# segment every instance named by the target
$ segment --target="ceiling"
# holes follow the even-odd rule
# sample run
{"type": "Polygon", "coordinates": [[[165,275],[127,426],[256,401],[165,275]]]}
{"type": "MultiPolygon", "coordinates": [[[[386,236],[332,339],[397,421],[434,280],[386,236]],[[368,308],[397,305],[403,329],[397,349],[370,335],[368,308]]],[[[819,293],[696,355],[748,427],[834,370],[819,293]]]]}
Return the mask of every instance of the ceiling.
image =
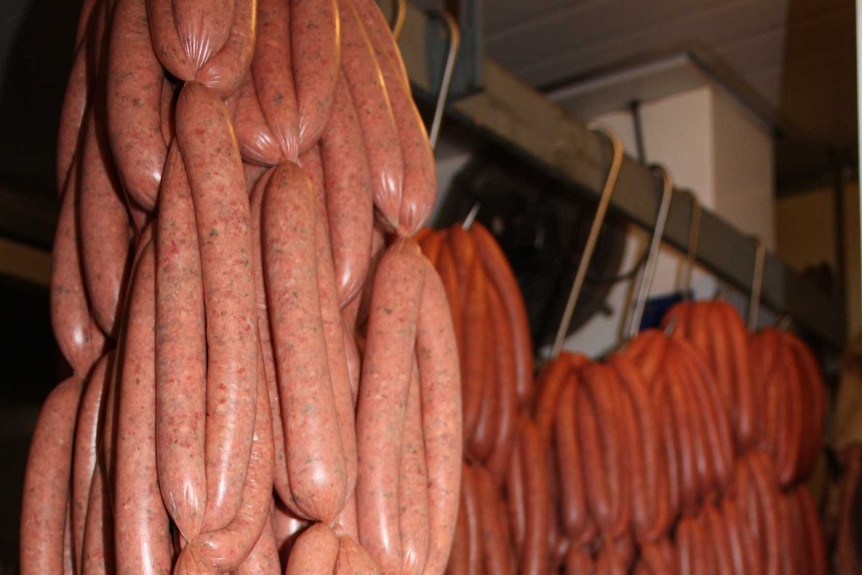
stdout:
{"type": "MultiPolygon", "coordinates": [[[[777,171],[779,186],[788,186],[827,174],[831,159],[854,160],[856,153],[856,122],[854,11],[853,0],[563,0],[486,0],[484,7],[484,43],[486,54],[538,89],[548,90],[648,57],[696,46],[727,63],[773,110],[780,120],[783,136],[777,142],[777,171]]],[[[71,50],[80,0],[1,0],[0,5],[0,187],[27,191],[27,197],[53,198],[54,141],[65,82],[71,62],[71,50]]],[[[443,0],[409,0],[424,8],[438,8],[443,0]]]]}
{"type": "MultiPolygon", "coordinates": [[[[533,86],[547,91],[659,56],[694,48],[707,54],[750,88],[778,121],[781,136],[776,141],[777,180],[780,188],[792,188],[820,178],[828,172],[832,158],[846,163],[855,161],[856,149],[855,19],[854,0],[587,0],[488,0],[484,5],[484,44],[487,55],[533,86]]],[[[417,4],[426,9],[439,6],[439,2],[420,0],[417,4]]]]}

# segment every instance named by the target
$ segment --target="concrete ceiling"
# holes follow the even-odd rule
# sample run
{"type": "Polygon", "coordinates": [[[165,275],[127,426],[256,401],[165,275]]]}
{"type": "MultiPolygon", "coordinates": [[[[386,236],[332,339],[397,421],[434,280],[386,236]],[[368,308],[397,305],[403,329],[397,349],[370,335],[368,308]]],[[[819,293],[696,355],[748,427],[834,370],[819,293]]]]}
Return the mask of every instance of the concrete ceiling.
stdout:
{"type": "MultiPolygon", "coordinates": [[[[484,0],[484,38],[487,54],[538,89],[550,89],[623,64],[695,45],[724,61],[768,103],[780,118],[786,135],[777,142],[778,183],[791,183],[824,173],[830,155],[853,159],[856,153],[856,121],[854,11],[853,0],[542,0],[484,0]]],[[[1,0],[0,11],[0,179],[2,185],[52,192],[54,143],[60,103],[71,60],[72,43],[80,0],[1,0]]],[[[409,0],[424,8],[439,8],[443,0],[409,0]]]]}

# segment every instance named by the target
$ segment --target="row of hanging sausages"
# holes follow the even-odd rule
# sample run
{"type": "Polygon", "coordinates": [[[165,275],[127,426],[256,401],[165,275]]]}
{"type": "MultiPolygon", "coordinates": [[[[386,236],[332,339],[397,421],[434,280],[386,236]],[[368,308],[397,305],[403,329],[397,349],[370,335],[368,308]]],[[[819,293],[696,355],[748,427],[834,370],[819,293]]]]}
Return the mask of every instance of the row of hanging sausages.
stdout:
{"type": "Polygon", "coordinates": [[[646,330],[601,362],[565,351],[542,369],[528,395],[518,397],[511,447],[504,453],[487,447],[483,421],[497,425],[493,440],[508,436],[511,383],[503,357],[518,334],[501,321],[495,288],[484,268],[469,270],[470,246],[491,235],[480,223],[473,223],[468,232],[459,226],[420,235],[420,244],[447,284],[461,354],[464,395],[464,468],[456,537],[447,571],[453,575],[485,573],[826,573],[824,540],[812,494],[800,483],[810,474],[822,442],[825,409],[824,385],[812,352],[794,335],[771,328],[749,335],[733,306],[723,300],[680,304],[667,313],[663,330],[646,330]],[[491,344],[497,355],[480,352],[491,344]]]}
{"type": "MultiPolygon", "coordinates": [[[[87,0],[83,7],[59,133],[57,176],[63,203],[52,260],[52,321],[59,348],[75,373],[49,395],[37,423],[26,474],[21,529],[21,573],[278,573],[443,573],[452,543],[460,491],[462,419],[459,359],[445,284],[410,237],[425,223],[437,196],[434,161],[395,41],[374,0],[87,0]]],[[[533,370],[522,357],[521,373],[533,370]]]]}

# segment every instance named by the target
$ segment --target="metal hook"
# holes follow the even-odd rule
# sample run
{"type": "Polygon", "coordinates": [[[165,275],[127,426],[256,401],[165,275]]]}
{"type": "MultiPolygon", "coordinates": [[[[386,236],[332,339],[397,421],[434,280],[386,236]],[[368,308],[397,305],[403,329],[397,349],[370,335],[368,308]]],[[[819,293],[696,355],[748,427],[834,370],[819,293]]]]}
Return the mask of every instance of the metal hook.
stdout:
{"type": "Polygon", "coordinates": [[[457,22],[449,13],[444,11],[439,14],[446,22],[449,33],[449,46],[443,74],[440,85],[434,114],[429,134],[429,138],[431,149],[434,150],[438,141],[440,128],[450,88],[457,55],[460,45],[460,31],[457,22]]]}
{"type": "Polygon", "coordinates": [[[678,325],[679,321],[678,315],[674,315],[673,314],[665,327],[664,331],[664,335],[668,337],[672,335],[678,325]]]}
{"type": "Polygon", "coordinates": [[[626,337],[631,338],[636,336],[639,330],[647,300],[654,276],[673,192],[673,182],[671,176],[663,166],[652,166],[652,169],[660,174],[663,182],[661,199],[655,222],[652,236],[647,255],[647,259],[636,297],[633,301],[632,313],[630,314],[626,331],[626,337]]]}
{"type": "Polygon", "coordinates": [[[599,131],[610,140],[613,147],[613,156],[587,240],[557,332],[555,338],[552,349],[552,357],[558,356],[562,348],[588,269],[609,204],[615,188],[622,164],[624,153],[622,144],[618,137],[609,127],[590,123],[589,128],[594,131],[599,131]]]}
{"type": "Polygon", "coordinates": [[[700,234],[700,226],[702,210],[701,204],[695,194],[689,190],[687,192],[691,201],[688,246],[685,271],[682,285],[683,297],[685,301],[691,300],[691,283],[693,271],[696,261],[697,250],[700,234]]]}
{"type": "Polygon", "coordinates": [[[748,310],[747,324],[750,331],[755,331],[757,328],[759,309],[762,287],[765,259],[765,248],[761,240],[755,236],[756,245],[754,265],[748,310]]]}
{"type": "Polygon", "coordinates": [[[481,206],[481,202],[476,202],[473,206],[465,218],[461,228],[467,231],[470,229],[478,214],[481,206]]]}
{"type": "Polygon", "coordinates": [[[403,29],[406,18],[406,0],[397,0],[395,19],[392,25],[392,34],[396,42],[399,38],[403,29]]]}

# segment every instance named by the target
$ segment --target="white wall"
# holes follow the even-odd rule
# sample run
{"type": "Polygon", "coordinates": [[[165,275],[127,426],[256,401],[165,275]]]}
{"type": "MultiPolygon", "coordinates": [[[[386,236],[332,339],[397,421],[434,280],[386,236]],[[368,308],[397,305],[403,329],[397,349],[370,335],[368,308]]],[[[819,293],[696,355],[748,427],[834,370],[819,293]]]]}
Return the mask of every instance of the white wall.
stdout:
{"type": "Polygon", "coordinates": [[[774,148],[771,135],[745,110],[736,102],[720,91],[714,91],[712,108],[714,137],[715,144],[713,148],[715,171],[714,188],[716,212],[742,231],[760,237],[767,249],[775,250],[774,148]]]}
{"type": "MultiPolygon", "coordinates": [[[[701,204],[728,220],[745,232],[760,235],[768,248],[774,246],[773,149],[770,136],[756,120],[736,103],[712,87],[704,87],[640,105],[640,112],[646,162],[661,164],[668,170],[678,188],[688,188],[695,192],[701,204]]],[[[616,347],[620,341],[633,287],[632,281],[614,286],[607,302],[614,311],[610,316],[595,316],[584,327],[566,341],[566,349],[580,351],[592,356],[599,356],[616,347]]],[[[661,251],[650,295],[669,294],[680,289],[685,255],[665,245],[661,251]]],[[[629,110],[604,115],[594,119],[611,126],[623,141],[627,154],[637,157],[633,117],[629,110]]],[[[638,258],[649,241],[647,233],[631,225],[622,269],[629,269],[638,258]]],[[[696,268],[692,281],[695,298],[711,298],[719,283],[705,270],[696,268]]],[[[747,294],[732,293],[728,295],[742,313],[746,312],[747,294]]]]}
{"type": "MultiPolygon", "coordinates": [[[[640,110],[643,138],[647,162],[663,164],[678,187],[686,187],[696,191],[702,204],[711,208],[714,201],[711,125],[712,117],[710,110],[712,98],[709,88],[706,87],[641,105],[640,110]]],[[[608,296],[608,304],[614,312],[607,316],[594,316],[585,326],[566,341],[566,349],[580,351],[591,356],[599,356],[614,348],[621,340],[624,323],[634,285],[631,281],[615,285],[608,296]]],[[[673,248],[663,246],[658,262],[651,290],[651,294],[664,294],[678,290],[685,257],[673,248]]],[[[621,111],[594,118],[614,129],[623,143],[627,154],[637,157],[634,123],[630,111],[621,111]]],[[[649,241],[649,234],[635,226],[630,226],[622,268],[627,271],[638,260],[649,241]]],[[[702,271],[696,271],[692,281],[692,288],[697,296],[704,297],[714,291],[715,281],[702,271]]]]}

